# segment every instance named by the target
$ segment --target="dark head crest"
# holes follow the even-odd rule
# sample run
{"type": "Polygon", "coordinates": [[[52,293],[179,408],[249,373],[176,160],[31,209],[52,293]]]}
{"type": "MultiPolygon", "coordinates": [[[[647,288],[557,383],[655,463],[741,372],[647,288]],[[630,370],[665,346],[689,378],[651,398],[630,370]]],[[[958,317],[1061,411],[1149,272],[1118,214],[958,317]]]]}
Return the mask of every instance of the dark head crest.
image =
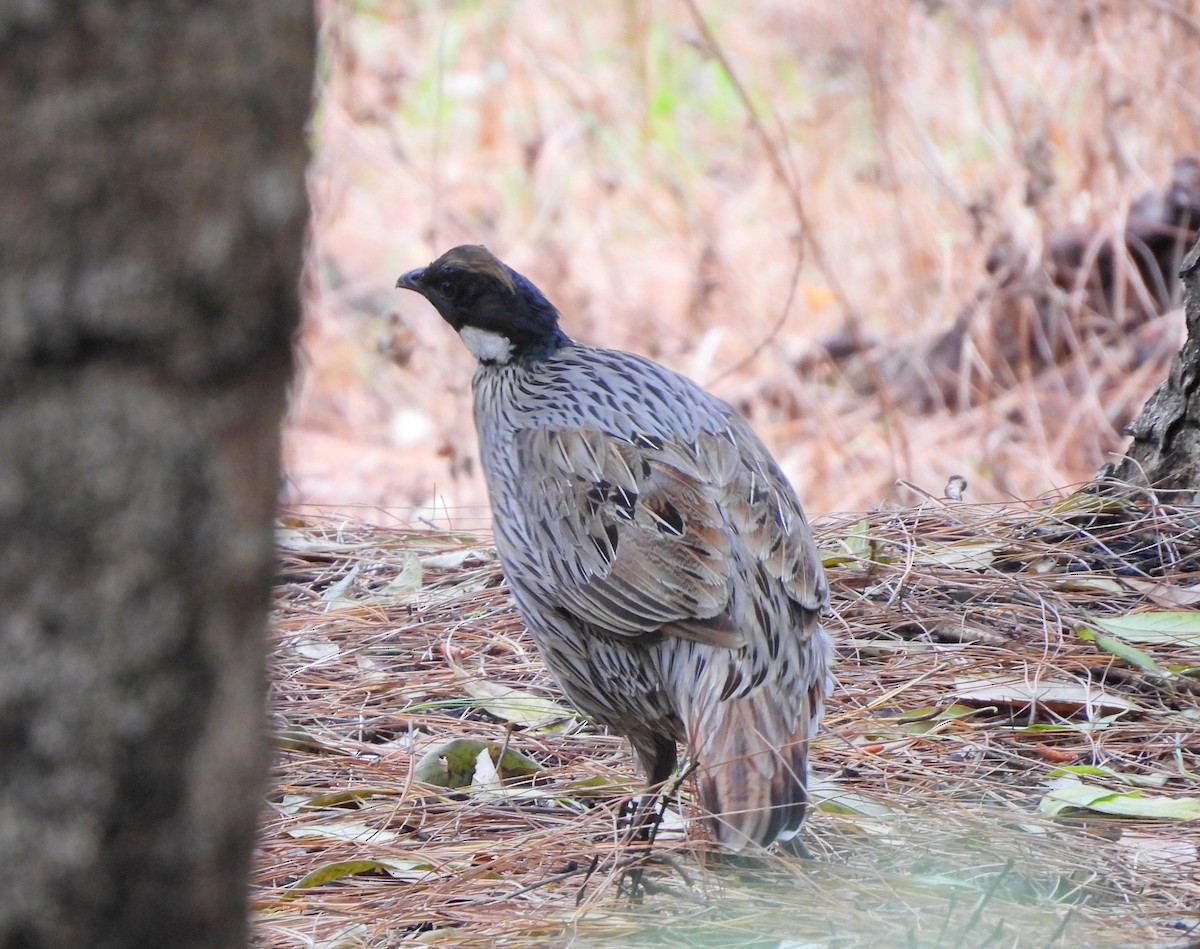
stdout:
{"type": "Polygon", "coordinates": [[[484,362],[505,363],[517,358],[533,359],[544,358],[568,341],[558,328],[558,312],[532,282],[509,267],[480,245],[461,245],[451,249],[427,266],[404,273],[397,282],[398,287],[412,290],[424,296],[459,334],[474,354],[484,362]]]}

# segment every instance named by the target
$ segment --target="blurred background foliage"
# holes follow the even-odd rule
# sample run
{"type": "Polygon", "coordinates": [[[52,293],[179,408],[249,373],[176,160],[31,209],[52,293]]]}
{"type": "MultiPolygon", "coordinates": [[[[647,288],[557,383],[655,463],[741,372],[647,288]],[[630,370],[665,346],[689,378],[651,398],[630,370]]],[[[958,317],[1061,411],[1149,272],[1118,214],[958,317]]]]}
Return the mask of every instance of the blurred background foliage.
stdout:
{"type": "Polygon", "coordinates": [[[1162,376],[1183,332],[1170,285],[1159,295],[1137,268],[1130,218],[1158,212],[1170,189],[1200,130],[1200,22],[1192,0],[895,0],[622,0],[605,4],[464,0],[324,0],[310,187],[314,209],[300,366],[286,439],[289,501],[345,506],[374,521],[425,519],[459,528],[487,523],[469,409],[470,356],[422,300],[392,289],[396,275],[461,242],[482,243],[541,286],[562,311],[565,330],[583,342],[643,352],[701,381],[749,415],[814,513],[918,498],[904,481],[937,495],[955,473],[969,480],[968,500],[1028,497],[1084,479],[1126,443],[1120,430],[1162,376]]]}

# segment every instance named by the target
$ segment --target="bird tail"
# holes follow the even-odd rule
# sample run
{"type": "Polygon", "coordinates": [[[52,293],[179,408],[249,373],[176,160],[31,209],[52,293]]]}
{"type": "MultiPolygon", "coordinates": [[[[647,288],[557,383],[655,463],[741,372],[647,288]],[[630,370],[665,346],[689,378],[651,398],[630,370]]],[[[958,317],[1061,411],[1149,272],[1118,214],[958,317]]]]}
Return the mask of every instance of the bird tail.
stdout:
{"type": "Polygon", "coordinates": [[[708,702],[693,717],[689,735],[695,760],[700,803],[707,812],[713,836],[724,848],[738,853],[754,845],[764,846],[796,836],[805,815],[808,800],[806,788],[808,744],[822,713],[825,681],[816,681],[799,702],[799,708],[788,709],[777,692],[763,687],[746,696],[708,702]]]}

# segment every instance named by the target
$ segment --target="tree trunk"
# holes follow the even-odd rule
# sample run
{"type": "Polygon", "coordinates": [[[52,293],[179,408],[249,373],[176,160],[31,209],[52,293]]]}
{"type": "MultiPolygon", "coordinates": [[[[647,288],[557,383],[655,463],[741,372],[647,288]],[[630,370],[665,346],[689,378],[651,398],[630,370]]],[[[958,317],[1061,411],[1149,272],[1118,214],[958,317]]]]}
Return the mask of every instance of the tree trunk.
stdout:
{"type": "Polygon", "coordinates": [[[293,0],[165,0],[155,3],[49,0],[0,8],[0,465],[0,945],[16,947],[232,947],[246,941],[246,877],[265,774],[263,637],[273,565],[272,522],[279,474],[278,445],[306,214],[303,179],[314,44],[311,5],[293,0]]]}
{"type": "Polygon", "coordinates": [[[1168,378],[1158,386],[1139,414],[1126,429],[1133,439],[1124,460],[1101,471],[1100,477],[1167,491],[1187,491],[1187,501],[1200,487],[1200,240],[1184,257],[1180,271],[1183,278],[1187,339],[1173,360],[1168,378]]]}

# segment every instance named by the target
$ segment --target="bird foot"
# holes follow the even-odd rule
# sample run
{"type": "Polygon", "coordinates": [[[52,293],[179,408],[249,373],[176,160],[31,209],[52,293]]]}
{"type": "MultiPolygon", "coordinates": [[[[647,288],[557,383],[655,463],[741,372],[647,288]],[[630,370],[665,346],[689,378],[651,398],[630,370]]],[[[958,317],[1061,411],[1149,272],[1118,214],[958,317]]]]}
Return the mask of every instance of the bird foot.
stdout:
{"type": "Polygon", "coordinates": [[[599,872],[605,878],[616,883],[617,898],[627,900],[632,905],[641,905],[646,895],[662,893],[701,903],[705,902],[693,896],[694,882],[682,859],[675,855],[661,852],[654,853],[649,846],[640,846],[636,852],[612,861],[602,861],[598,855],[594,858],[576,895],[576,906],[582,903],[591,879],[599,872]],[[653,872],[664,868],[672,872],[683,884],[682,890],[664,882],[664,875],[653,872]]]}

